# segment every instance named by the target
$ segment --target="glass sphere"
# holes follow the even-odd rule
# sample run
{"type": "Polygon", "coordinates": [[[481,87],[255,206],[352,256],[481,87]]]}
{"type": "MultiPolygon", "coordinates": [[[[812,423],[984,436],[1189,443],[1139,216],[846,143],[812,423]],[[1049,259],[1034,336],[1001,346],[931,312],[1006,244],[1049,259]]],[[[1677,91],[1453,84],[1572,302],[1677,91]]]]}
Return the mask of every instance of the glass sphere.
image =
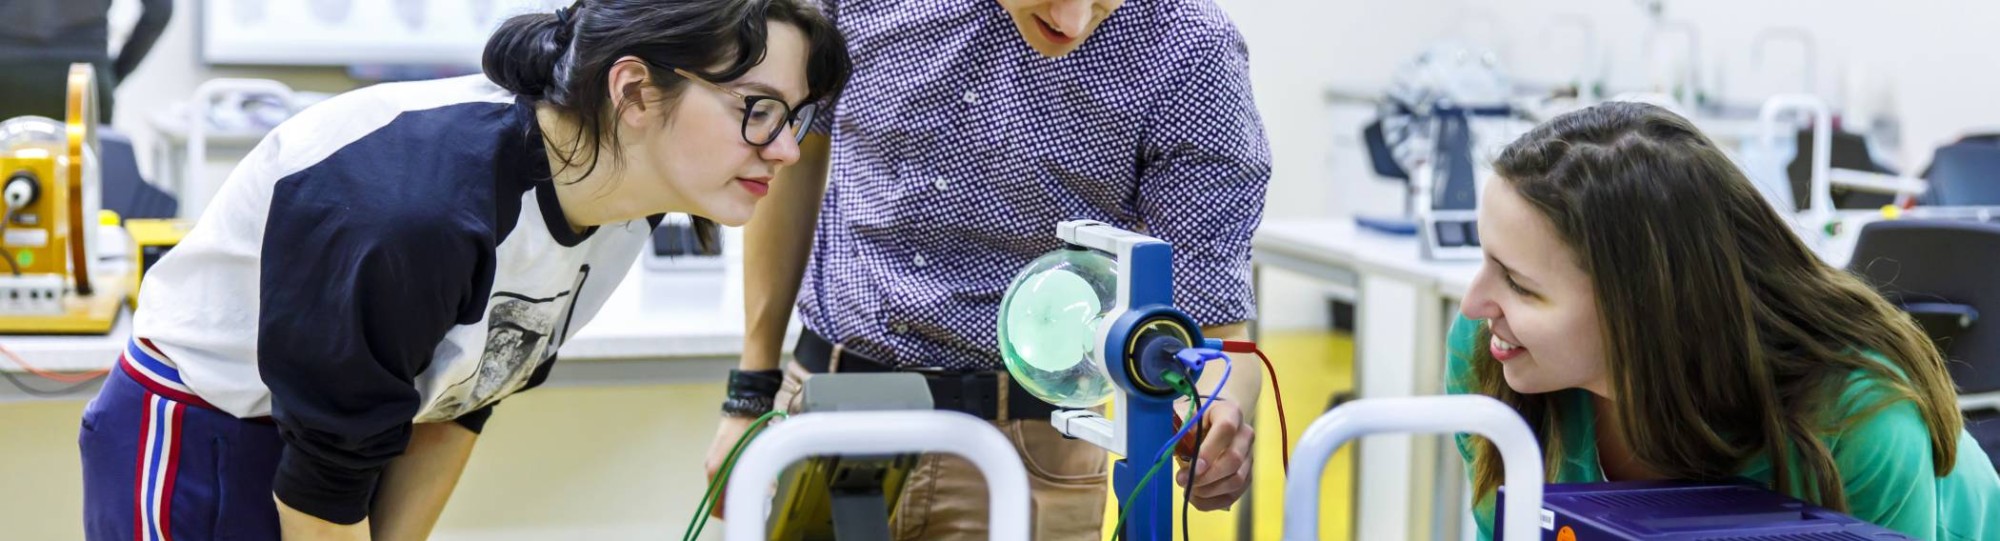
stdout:
{"type": "Polygon", "coordinates": [[[66,127],[60,122],[49,118],[34,116],[20,116],[0,121],[0,152],[11,152],[24,148],[52,148],[60,150],[66,142],[66,127]]]}
{"type": "Polygon", "coordinates": [[[1114,259],[1093,251],[1065,248],[1043,255],[1018,273],[1003,297],[998,320],[998,346],[1009,373],[1030,393],[1047,402],[1065,408],[1090,408],[1107,402],[1114,390],[1106,369],[1095,360],[1101,321],[1116,305],[1118,276],[1114,259]]]}

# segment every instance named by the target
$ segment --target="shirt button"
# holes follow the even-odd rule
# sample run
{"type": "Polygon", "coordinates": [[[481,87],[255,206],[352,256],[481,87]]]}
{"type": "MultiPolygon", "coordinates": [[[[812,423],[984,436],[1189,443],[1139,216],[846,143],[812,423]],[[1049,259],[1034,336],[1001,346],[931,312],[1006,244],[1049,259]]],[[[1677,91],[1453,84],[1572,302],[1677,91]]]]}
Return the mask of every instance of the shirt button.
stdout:
{"type": "Polygon", "coordinates": [[[977,93],[969,91],[963,94],[963,101],[970,104],[976,104],[979,97],[977,93]]]}
{"type": "Polygon", "coordinates": [[[948,180],[942,177],[934,179],[933,185],[936,189],[942,191],[947,189],[949,184],[948,180]]]}
{"type": "Polygon", "coordinates": [[[892,332],[899,334],[908,333],[908,328],[906,324],[900,323],[896,323],[891,326],[892,332]]]}
{"type": "Polygon", "coordinates": [[[918,267],[926,266],[926,260],[923,256],[919,255],[913,258],[913,264],[918,267]]]}

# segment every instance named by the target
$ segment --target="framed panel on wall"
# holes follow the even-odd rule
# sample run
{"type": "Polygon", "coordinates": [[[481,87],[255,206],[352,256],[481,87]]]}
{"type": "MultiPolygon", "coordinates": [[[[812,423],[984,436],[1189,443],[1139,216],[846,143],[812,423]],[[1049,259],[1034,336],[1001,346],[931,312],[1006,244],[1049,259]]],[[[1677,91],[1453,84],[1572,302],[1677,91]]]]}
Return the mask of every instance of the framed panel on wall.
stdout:
{"type": "Polygon", "coordinates": [[[200,51],[205,63],[227,65],[297,65],[320,66],[382,65],[444,65],[477,66],[485,40],[506,18],[522,13],[554,10],[570,0],[201,0],[200,51]]]}

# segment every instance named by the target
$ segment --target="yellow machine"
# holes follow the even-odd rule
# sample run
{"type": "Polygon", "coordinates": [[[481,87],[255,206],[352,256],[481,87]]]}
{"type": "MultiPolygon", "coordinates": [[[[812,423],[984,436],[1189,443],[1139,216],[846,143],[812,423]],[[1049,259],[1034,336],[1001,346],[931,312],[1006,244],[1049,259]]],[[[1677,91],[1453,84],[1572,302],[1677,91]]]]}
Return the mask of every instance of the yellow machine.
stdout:
{"type": "Polygon", "coordinates": [[[124,225],[135,245],[132,261],[139,267],[132,275],[131,304],[136,310],[139,290],[144,275],[162,257],[185,237],[192,224],[192,220],[180,219],[126,219],[124,225]]]}
{"type": "Polygon", "coordinates": [[[88,64],[73,64],[68,76],[66,118],[62,122],[40,117],[17,117],[0,123],[0,201],[4,201],[5,213],[0,218],[0,255],[7,265],[0,269],[0,334],[99,334],[109,332],[132,285],[125,271],[108,272],[95,266],[99,199],[96,154],[97,106],[94,73],[88,64]]]}

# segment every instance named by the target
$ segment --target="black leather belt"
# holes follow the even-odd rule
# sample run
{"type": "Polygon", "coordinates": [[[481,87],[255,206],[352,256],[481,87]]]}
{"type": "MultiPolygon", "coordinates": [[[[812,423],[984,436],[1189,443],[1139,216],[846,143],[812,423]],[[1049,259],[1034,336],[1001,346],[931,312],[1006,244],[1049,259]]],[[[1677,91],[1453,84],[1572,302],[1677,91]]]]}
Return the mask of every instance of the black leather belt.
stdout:
{"type": "MultiPolygon", "coordinates": [[[[955,372],[936,369],[900,367],[885,363],[849,349],[840,348],[837,373],[909,372],[924,375],[932,395],[935,409],[964,412],[987,420],[1049,420],[1056,407],[1032,395],[1011,378],[1007,371],[955,372]]],[[[794,349],[794,359],[811,373],[828,373],[836,345],[808,329],[804,329],[794,349]]]]}

